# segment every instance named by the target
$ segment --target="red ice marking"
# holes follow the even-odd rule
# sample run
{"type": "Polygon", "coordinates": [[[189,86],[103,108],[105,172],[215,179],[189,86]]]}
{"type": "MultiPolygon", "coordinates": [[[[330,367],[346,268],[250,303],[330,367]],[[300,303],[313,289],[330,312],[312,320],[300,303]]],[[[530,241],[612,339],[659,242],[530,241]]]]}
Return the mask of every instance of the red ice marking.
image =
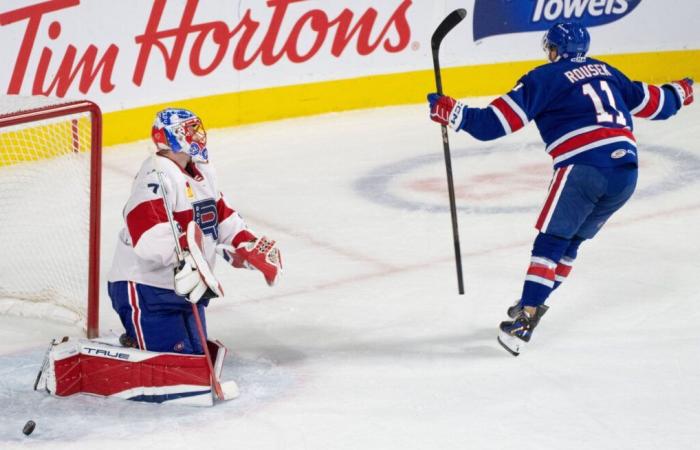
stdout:
{"type": "MultiPolygon", "coordinates": [[[[236,303],[256,303],[274,300],[282,300],[294,295],[301,295],[328,289],[333,289],[361,282],[413,271],[424,271],[425,267],[429,267],[439,264],[454,262],[454,255],[404,266],[392,266],[379,262],[385,268],[380,270],[360,275],[341,278],[293,290],[285,290],[279,293],[249,299],[236,303]]],[[[605,228],[627,225],[661,217],[685,213],[700,209],[700,203],[690,206],[665,210],[635,218],[608,224],[605,228]]],[[[462,251],[462,255],[465,259],[485,256],[502,251],[532,246],[532,239],[513,241],[499,246],[473,251],[462,251]]],[[[339,254],[347,256],[352,253],[335,247],[323,245],[324,248],[340,250],[339,254]]],[[[293,235],[297,235],[281,228],[274,224],[268,223],[266,227],[277,229],[293,235]]],[[[229,304],[221,308],[238,307],[235,305],[229,304]]],[[[366,257],[360,254],[360,261],[366,261],[366,257]]],[[[260,219],[255,222],[264,223],[260,219]]],[[[307,242],[313,243],[311,239],[307,242]]]]}
{"type": "MultiPolygon", "coordinates": [[[[491,200],[497,198],[506,198],[511,191],[504,187],[498,187],[494,183],[494,188],[489,192],[480,193],[475,191],[480,189],[484,191],[483,186],[462,184],[454,186],[455,192],[455,197],[460,199],[474,201],[491,200]]],[[[429,193],[435,193],[441,195],[445,194],[447,190],[445,180],[438,178],[433,178],[429,179],[417,180],[409,183],[406,187],[410,190],[429,193]]]]}
{"type": "MultiPolygon", "coordinates": [[[[469,176],[466,181],[455,185],[455,196],[460,199],[475,202],[510,198],[519,192],[542,188],[542,175],[546,170],[543,165],[522,165],[511,171],[491,172],[469,176]]],[[[424,178],[408,182],[405,186],[407,190],[429,193],[434,193],[442,195],[446,193],[446,184],[443,178],[424,178]]]]}

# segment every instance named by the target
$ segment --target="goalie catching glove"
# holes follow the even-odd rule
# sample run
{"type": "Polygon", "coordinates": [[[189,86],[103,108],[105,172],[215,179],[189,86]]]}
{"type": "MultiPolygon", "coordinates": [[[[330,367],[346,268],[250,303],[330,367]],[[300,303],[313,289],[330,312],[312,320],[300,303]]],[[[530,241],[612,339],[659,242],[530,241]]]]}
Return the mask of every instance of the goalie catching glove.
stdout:
{"type": "Polygon", "coordinates": [[[202,244],[203,234],[199,226],[193,221],[188,224],[186,235],[187,243],[189,251],[183,251],[183,259],[175,272],[174,283],[176,293],[187,298],[191,303],[197,303],[201,298],[209,299],[223,296],[223,290],[202,252],[202,244]]]}
{"type": "Polygon", "coordinates": [[[262,273],[268,285],[273,287],[282,271],[282,261],[281,254],[277,246],[275,241],[263,236],[263,237],[241,243],[236,248],[226,245],[221,245],[217,247],[223,258],[230,263],[233,267],[240,268],[257,269],[262,273]]]}

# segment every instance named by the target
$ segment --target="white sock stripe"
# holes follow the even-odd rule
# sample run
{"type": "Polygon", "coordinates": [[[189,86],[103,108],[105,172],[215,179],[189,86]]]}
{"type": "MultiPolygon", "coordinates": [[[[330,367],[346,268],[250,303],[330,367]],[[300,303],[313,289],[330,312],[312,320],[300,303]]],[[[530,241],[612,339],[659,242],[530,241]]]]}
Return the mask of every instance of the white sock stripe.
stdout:
{"type": "Polygon", "coordinates": [[[557,265],[554,261],[548,258],[542,257],[532,256],[530,261],[533,263],[543,265],[551,269],[555,269],[557,265]]]}
{"type": "Polygon", "coordinates": [[[560,283],[565,281],[566,279],[566,277],[565,276],[557,275],[555,277],[555,281],[560,283]]]}
{"type": "Polygon", "coordinates": [[[506,134],[511,134],[512,132],[510,126],[502,112],[495,106],[492,104],[488,106],[494,111],[494,112],[496,116],[500,122],[506,134]]]}
{"type": "Polygon", "coordinates": [[[544,285],[552,289],[554,285],[554,281],[541,277],[534,275],[526,275],[525,280],[544,285]]]}
{"type": "Polygon", "coordinates": [[[559,261],[559,265],[560,264],[568,266],[572,266],[575,259],[565,256],[559,261]]]}

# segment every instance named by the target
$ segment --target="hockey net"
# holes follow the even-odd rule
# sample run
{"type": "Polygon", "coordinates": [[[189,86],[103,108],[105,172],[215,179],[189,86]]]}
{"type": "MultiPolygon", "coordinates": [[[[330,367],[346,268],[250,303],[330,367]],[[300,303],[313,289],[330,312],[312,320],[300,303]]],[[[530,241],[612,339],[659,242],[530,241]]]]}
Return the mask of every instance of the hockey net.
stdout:
{"type": "Polygon", "coordinates": [[[82,324],[90,338],[98,335],[100,189],[101,179],[101,114],[96,104],[85,101],[72,102],[40,97],[0,96],[0,227],[1,231],[0,282],[0,313],[82,324]]]}

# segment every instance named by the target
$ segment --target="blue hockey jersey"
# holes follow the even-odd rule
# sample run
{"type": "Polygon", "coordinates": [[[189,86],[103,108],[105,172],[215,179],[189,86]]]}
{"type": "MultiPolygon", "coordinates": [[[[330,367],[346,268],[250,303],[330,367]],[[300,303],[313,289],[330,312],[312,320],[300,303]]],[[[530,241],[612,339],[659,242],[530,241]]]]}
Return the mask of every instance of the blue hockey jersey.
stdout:
{"type": "Polygon", "coordinates": [[[637,162],[637,149],[633,129],[633,116],[655,120],[663,120],[672,116],[682,107],[682,101],[672,86],[656,86],[637,81],[632,81],[621,72],[608,64],[591,58],[586,58],[582,61],[562,60],[537,67],[521,78],[511,91],[495,100],[486,108],[466,108],[460,128],[481,140],[492,140],[514,132],[522,128],[531,120],[535,121],[555,168],[572,164],[584,164],[599,167],[612,167],[637,162]]]}

